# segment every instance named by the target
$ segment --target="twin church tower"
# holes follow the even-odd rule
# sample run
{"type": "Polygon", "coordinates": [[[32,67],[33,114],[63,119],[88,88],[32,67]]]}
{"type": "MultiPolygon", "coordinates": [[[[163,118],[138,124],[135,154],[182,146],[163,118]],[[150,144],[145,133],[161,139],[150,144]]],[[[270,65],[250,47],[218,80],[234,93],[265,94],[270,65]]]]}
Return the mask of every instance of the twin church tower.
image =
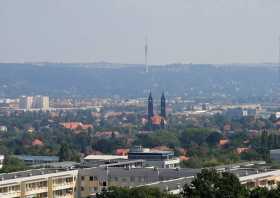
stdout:
{"type": "Polygon", "coordinates": [[[164,93],[162,93],[160,104],[160,115],[154,115],[153,100],[152,93],[150,92],[148,99],[148,127],[150,130],[161,129],[165,128],[166,122],[166,101],[164,93]]]}

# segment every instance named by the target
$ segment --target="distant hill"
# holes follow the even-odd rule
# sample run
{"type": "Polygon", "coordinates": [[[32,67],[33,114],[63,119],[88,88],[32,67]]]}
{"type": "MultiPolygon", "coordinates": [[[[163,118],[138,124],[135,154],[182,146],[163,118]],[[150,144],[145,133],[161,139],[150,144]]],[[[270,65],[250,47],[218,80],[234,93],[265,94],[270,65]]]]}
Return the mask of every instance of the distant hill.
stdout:
{"type": "Polygon", "coordinates": [[[101,96],[142,97],[147,95],[147,91],[151,89],[158,95],[163,89],[171,96],[186,96],[186,98],[201,98],[251,100],[272,96],[278,84],[276,67],[265,65],[225,65],[221,66],[209,65],[186,65],[178,64],[162,66],[153,66],[149,73],[145,73],[143,65],[127,65],[106,63],[86,64],[77,63],[69,64],[63,64],[43,63],[37,64],[27,63],[23,64],[9,63],[2,63],[0,66],[0,97],[7,97],[31,94],[44,94],[54,96],[101,97],[101,96]]]}

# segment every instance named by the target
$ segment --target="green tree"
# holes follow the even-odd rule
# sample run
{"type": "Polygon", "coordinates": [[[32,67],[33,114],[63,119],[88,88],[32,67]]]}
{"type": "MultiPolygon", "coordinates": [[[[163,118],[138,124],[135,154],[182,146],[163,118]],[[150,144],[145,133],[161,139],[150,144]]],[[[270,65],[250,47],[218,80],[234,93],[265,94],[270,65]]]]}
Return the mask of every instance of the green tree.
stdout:
{"type": "Polygon", "coordinates": [[[59,155],[60,161],[79,161],[79,154],[72,148],[67,144],[65,143],[63,143],[60,148],[58,155],[59,155]]]}
{"type": "Polygon", "coordinates": [[[213,146],[217,145],[222,137],[222,134],[218,132],[212,132],[206,139],[207,143],[212,146],[213,146]]]}
{"type": "Polygon", "coordinates": [[[100,198],[179,198],[178,196],[169,194],[165,192],[161,192],[158,188],[148,187],[137,187],[129,189],[130,188],[116,187],[109,187],[108,189],[104,190],[95,197],[100,198]]]}
{"type": "Polygon", "coordinates": [[[0,172],[6,173],[20,171],[25,170],[27,168],[24,162],[21,160],[17,158],[13,157],[9,157],[7,156],[4,161],[3,167],[1,171],[0,169],[0,172]]]}
{"type": "Polygon", "coordinates": [[[207,170],[209,169],[203,169],[200,174],[199,172],[191,184],[186,184],[183,191],[181,195],[182,195],[183,198],[221,198],[225,197],[230,198],[243,198],[248,197],[248,192],[245,187],[243,187],[236,176],[231,173],[226,172],[220,173],[213,169],[207,170]]]}
{"type": "Polygon", "coordinates": [[[249,198],[280,198],[280,190],[279,185],[276,189],[272,189],[270,190],[266,188],[256,187],[258,188],[253,189],[250,193],[250,194],[249,198]]]}

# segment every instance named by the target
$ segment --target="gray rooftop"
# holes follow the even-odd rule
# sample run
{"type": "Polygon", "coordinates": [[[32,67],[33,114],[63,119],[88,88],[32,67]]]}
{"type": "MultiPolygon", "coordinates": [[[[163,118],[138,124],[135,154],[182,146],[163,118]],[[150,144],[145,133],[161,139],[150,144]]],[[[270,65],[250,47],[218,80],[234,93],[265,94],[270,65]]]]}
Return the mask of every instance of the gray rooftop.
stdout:
{"type": "Polygon", "coordinates": [[[39,156],[23,155],[13,155],[16,157],[22,160],[27,161],[59,161],[59,157],[57,156],[39,156]]]}
{"type": "Polygon", "coordinates": [[[186,177],[195,176],[199,171],[200,173],[200,169],[191,169],[187,168],[179,169],[173,169],[161,168],[157,169],[151,168],[131,168],[133,169],[125,168],[118,168],[112,167],[104,168],[98,167],[100,168],[93,168],[81,169],[80,172],[81,175],[92,175],[102,177],[107,177],[105,176],[114,177],[129,177],[133,176],[138,177],[142,177],[157,178],[157,180],[163,180],[174,179],[182,177],[186,177]]]}
{"type": "Polygon", "coordinates": [[[64,169],[32,169],[34,170],[20,171],[21,172],[6,173],[0,174],[0,180],[7,180],[11,179],[27,177],[41,175],[45,175],[47,174],[61,172],[66,170],[64,169]]]}

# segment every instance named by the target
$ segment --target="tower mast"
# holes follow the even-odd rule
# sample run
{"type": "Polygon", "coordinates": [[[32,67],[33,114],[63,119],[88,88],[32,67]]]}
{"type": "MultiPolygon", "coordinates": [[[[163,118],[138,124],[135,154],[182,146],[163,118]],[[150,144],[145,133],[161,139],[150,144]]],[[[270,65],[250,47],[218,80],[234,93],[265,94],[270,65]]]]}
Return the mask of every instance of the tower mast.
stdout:
{"type": "Polygon", "coordinates": [[[278,69],[278,83],[280,83],[280,37],[279,35],[278,42],[278,61],[277,65],[278,69]]]}
{"type": "Polygon", "coordinates": [[[149,71],[148,64],[148,47],[147,36],[145,39],[145,44],[144,48],[145,52],[145,70],[148,74],[149,71]]]}

